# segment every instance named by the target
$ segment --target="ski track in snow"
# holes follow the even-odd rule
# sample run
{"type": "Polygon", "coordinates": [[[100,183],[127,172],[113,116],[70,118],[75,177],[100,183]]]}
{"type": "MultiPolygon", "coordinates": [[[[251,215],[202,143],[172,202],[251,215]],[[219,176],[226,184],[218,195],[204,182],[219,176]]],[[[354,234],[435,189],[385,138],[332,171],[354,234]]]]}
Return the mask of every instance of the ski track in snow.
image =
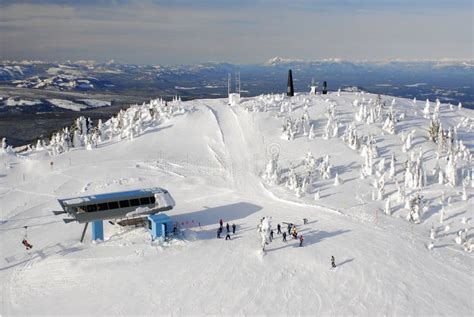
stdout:
{"type": "MultiPolygon", "coordinates": [[[[319,315],[468,315],[473,309],[472,255],[459,254],[459,258],[447,260],[445,249],[427,251],[421,242],[426,240],[426,233],[409,231],[410,225],[401,220],[380,217],[377,225],[360,215],[317,202],[293,201],[280,190],[265,187],[260,178],[256,157],[266,152],[264,138],[261,131],[245,112],[228,106],[225,100],[206,100],[200,105],[211,112],[219,129],[217,138],[203,150],[212,152],[222,167],[216,174],[199,172],[193,162],[148,163],[131,159],[105,159],[79,163],[80,156],[95,152],[73,151],[69,155],[78,155],[74,165],[51,172],[59,180],[48,183],[51,178],[46,169],[38,180],[29,180],[27,189],[5,187],[2,199],[10,198],[14,192],[42,198],[25,209],[19,205],[6,213],[12,216],[0,228],[3,255],[0,259],[0,281],[2,285],[2,303],[0,315],[21,315],[37,313],[54,314],[73,314],[154,315],[167,314],[319,315]],[[78,245],[81,226],[58,224],[40,225],[45,218],[32,219],[24,222],[32,227],[29,233],[34,245],[29,255],[21,256],[20,233],[14,220],[28,213],[34,218],[57,208],[54,200],[58,197],[47,192],[63,194],[84,191],[109,190],[156,181],[161,183],[165,178],[171,192],[184,199],[178,200],[176,212],[192,219],[210,220],[210,224],[186,229],[187,239],[162,246],[152,245],[143,229],[121,231],[114,227],[105,227],[107,240],[103,243],[78,245]],[[258,251],[256,225],[262,216],[273,216],[273,224],[292,221],[306,238],[303,249],[298,247],[298,241],[288,238],[287,244],[281,243],[281,236],[277,235],[264,254],[258,251]],[[231,241],[215,239],[216,222],[222,216],[238,224],[238,231],[231,241]],[[246,211],[233,206],[226,215],[225,208],[234,204],[252,204],[257,211],[246,211]],[[330,255],[336,255],[337,271],[330,271],[330,255]],[[207,178],[206,183],[188,184],[189,178],[207,178]],[[309,225],[301,225],[303,218],[309,218],[309,225]],[[221,181],[217,174],[225,175],[225,182],[221,181]],[[143,174],[148,170],[159,173],[143,174]],[[213,211],[222,210],[224,216],[213,211]]],[[[327,102],[317,95],[320,104],[327,102]]]]}

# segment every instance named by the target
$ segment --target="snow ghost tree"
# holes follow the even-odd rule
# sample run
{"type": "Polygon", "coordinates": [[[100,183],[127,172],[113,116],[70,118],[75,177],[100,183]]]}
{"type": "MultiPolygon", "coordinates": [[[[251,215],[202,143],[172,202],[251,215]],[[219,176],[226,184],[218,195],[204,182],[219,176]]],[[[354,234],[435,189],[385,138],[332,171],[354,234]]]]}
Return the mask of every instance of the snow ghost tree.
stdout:
{"type": "Polygon", "coordinates": [[[331,104],[328,108],[326,112],[326,115],[328,119],[325,129],[323,137],[323,139],[328,139],[332,137],[337,137],[338,135],[338,127],[339,127],[336,113],[335,104],[331,104]]]}
{"type": "Polygon", "coordinates": [[[315,138],[314,126],[312,123],[310,126],[310,130],[308,135],[308,139],[311,140],[315,138]]]}
{"type": "Polygon", "coordinates": [[[425,105],[423,112],[425,118],[428,119],[429,119],[431,111],[430,110],[430,103],[429,99],[427,99],[425,105]]]}
{"type": "Polygon", "coordinates": [[[446,179],[449,185],[453,186],[454,188],[457,184],[457,171],[456,158],[453,154],[449,154],[447,164],[445,170],[446,179]]]}
{"type": "Polygon", "coordinates": [[[297,125],[295,121],[290,117],[285,120],[285,121],[282,128],[282,139],[289,140],[294,140],[297,132],[297,125]]]}
{"type": "Polygon", "coordinates": [[[415,159],[413,151],[411,157],[407,160],[405,172],[404,177],[404,183],[405,187],[413,189],[420,189],[426,185],[426,174],[425,170],[423,166],[423,155],[420,150],[419,156],[415,159]]]}
{"type": "Polygon", "coordinates": [[[279,182],[278,161],[278,155],[276,155],[267,163],[265,171],[263,175],[263,179],[270,185],[277,185],[279,182]]]}
{"type": "Polygon", "coordinates": [[[420,192],[419,192],[414,195],[414,196],[410,198],[408,203],[409,211],[407,218],[408,221],[418,224],[421,222],[421,214],[423,206],[422,196],[420,192]]]}
{"type": "Polygon", "coordinates": [[[342,137],[343,141],[352,149],[357,151],[360,147],[361,143],[361,139],[358,137],[355,123],[353,121],[346,129],[342,137]]]}
{"type": "Polygon", "coordinates": [[[401,138],[402,144],[402,152],[406,153],[406,152],[410,150],[412,146],[412,138],[414,137],[415,131],[416,130],[412,130],[405,138],[405,136],[402,132],[401,138]]]}
{"type": "Polygon", "coordinates": [[[390,163],[389,176],[392,180],[395,177],[396,173],[396,168],[395,163],[396,159],[395,158],[395,154],[392,153],[390,163]]]}
{"type": "Polygon", "coordinates": [[[265,245],[269,243],[271,240],[270,241],[271,223],[271,218],[268,218],[264,217],[261,222],[261,223],[258,228],[258,231],[260,235],[261,241],[261,245],[263,252],[265,249],[265,245]]]}
{"type": "Polygon", "coordinates": [[[390,134],[395,134],[395,130],[396,120],[393,111],[392,107],[390,107],[390,109],[387,115],[386,119],[382,128],[384,130],[390,134]]]}
{"type": "Polygon", "coordinates": [[[390,215],[391,215],[392,211],[391,212],[391,207],[390,198],[387,198],[385,202],[384,211],[385,214],[390,215]]]}
{"type": "Polygon", "coordinates": [[[436,119],[433,117],[430,122],[430,127],[429,125],[428,132],[429,140],[433,141],[433,142],[437,143],[439,132],[440,127],[440,123],[439,119],[436,119]]]}

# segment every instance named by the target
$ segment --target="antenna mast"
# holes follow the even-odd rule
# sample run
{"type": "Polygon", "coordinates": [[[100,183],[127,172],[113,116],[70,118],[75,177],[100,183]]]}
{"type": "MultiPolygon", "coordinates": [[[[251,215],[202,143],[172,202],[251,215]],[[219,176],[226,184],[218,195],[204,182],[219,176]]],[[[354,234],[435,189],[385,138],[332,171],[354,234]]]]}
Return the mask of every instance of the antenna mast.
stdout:
{"type": "Polygon", "coordinates": [[[235,74],[236,88],[238,94],[240,95],[241,91],[241,87],[240,72],[236,72],[235,74]]]}

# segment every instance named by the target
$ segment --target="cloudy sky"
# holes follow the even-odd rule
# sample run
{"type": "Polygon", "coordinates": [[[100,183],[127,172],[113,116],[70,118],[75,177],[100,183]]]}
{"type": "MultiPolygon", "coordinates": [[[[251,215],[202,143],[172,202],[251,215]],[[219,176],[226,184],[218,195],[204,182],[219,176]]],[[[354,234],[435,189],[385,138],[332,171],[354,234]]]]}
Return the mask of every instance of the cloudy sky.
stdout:
{"type": "Polygon", "coordinates": [[[35,59],[55,61],[85,59],[101,61],[112,59],[120,62],[144,64],[184,64],[208,61],[222,61],[238,63],[260,63],[274,56],[309,60],[331,58],[355,60],[408,59],[474,59],[474,0],[238,0],[146,0],[142,1],[134,0],[0,0],[0,59],[35,59]]]}

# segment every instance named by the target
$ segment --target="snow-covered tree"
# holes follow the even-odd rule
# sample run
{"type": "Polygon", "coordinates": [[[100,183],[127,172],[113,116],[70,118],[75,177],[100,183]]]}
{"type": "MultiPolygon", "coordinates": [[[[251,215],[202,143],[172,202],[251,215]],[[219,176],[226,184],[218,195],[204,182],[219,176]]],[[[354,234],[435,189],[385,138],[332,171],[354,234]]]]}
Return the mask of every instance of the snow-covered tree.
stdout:
{"type": "Polygon", "coordinates": [[[382,128],[384,130],[390,134],[395,134],[395,132],[396,120],[392,109],[391,107],[389,111],[387,114],[384,124],[382,128]]]}
{"type": "Polygon", "coordinates": [[[387,198],[385,202],[384,211],[385,214],[390,215],[391,215],[392,211],[391,209],[391,205],[390,198],[387,198]]]}
{"type": "Polygon", "coordinates": [[[412,146],[412,138],[413,138],[415,134],[415,130],[413,130],[405,136],[403,132],[401,136],[402,146],[402,152],[406,153],[406,152],[410,150],[412,146]]]}
{"type": "Polygon", "coordinates": [[[310,126],[310,130],[308,134],[308,139],[311,140],[315,138],[314,126],[312,123],[310,126]]]}
{"type": "Polygon", "coordinates": [[[415,189],[420,189],[426,185],[426,172],[423,166],[423,155],[421,150],[416,160],[413,151],[410,159],[406,163],[406,167],[404,175],[404,183],[405,187],[415,189]]]}
{"type": "Polygon", "coordinates": [[[444,206],[445,205],[441,206],[441,210],[439,212],[439,223],[441,223],[441,225],[444,221],[444,216],[446,213],[446,209],[445,211],[444,206]]]}
{"type": "Polygon", "coordinates": [[[395,154],[392,153],[390,162],[389,177],[391,179],[393,179],[396,175],[396,163],[395,154]]]}
{"type": "Polygon", "coordinates": [[[430,231],[430,238],[431,240],[435,240],[436,238],[436,231],[433,224],[432,225],[430,231]]]}
{"type": "Polygon", "coordinates": [[[429,125],[428,132],[429,140],[433,141],[433,142],[437,143],[438,137],[439,135],[440,123],[439,119],[432,118],[430,122],[430,127],[429,125]]]}
{"type": "Polygon", "coordinates": [[[429,118],[431,113],[430,108],[430,103],[429,99],[427,99],[425,105],[423,112],[425,118],[427,119],[429,118]]]}
{"type": "Polygon", "coordinates": [[[273,185],[277,185],[279,182],[278,160],[279,159],[277,155],[273,157],[272,157],[268,163],[267,163],[265,171],[262,177],[268,184],[273,185]]]}
{"type": "Polygon", "coordinates": [[[414,195],[414,196],[410,198],[408,204],[409,208],[409,212],[407,216],[407,220],[413,222],[417,224],[421,222],[421,216],[423,205],[422,197],[420,193],[419,192],[414,195]]]}
{"type": "Polygon", "coordinates": [[[456,157],[452,154],[448,155],[448,159],[445,170],[446,179],[449,185],[453,186],[454,188],[457,184],[457,170],[456,157]]]}
{"type": "Polygon", "coordinates": [[[328,108],[326,112],[326,117],[327,115],[328,120],[324,130],[323,139],[328,139],[332,137],[337,137],[338,135],[338,128],[339,128],[337,115],[336,114],[335,104],[331,104],[328,108]]]}
{"type": "Polygon", "coordinates": [[[271,230],[271,218],[265,217],[264,217],[261,222],[261,223],[258,228],[258,231],[260,235],[262,251],[265,251],[265,245],[271,242],[270,234],[271,230]]]}
{"type": "Polygon", "coordinates": [[[343,141],[352,149],[357,150],[360,148],[361,143],[361,139],[358,137],[355,123],[354,122],[347,126],[347,127],[342,137],[343,141]]]}
{"type": "Polygon", "coordinates": [[[462,191],[462,199],[463,201],[467,201],[468,198],[467,193],[466,186],[463,182],[462,191]]]}

